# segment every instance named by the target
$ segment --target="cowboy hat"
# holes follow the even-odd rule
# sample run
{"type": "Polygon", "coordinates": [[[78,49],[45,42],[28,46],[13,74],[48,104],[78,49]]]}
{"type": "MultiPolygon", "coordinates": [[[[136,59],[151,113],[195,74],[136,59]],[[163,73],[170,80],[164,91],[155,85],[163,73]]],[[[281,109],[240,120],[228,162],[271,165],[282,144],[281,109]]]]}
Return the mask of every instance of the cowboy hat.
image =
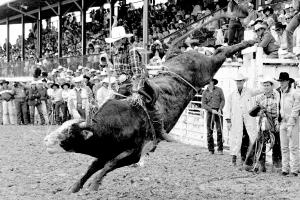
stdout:
{"type": "Polygon", "coordinates": [[[53,86],[57,86],[55,87],[59,88],[59,85],[56,83],[54,83],[49,87],[53,88],[53,86]]]}
{"type": "Polygon", "coordinates": [[[178,24],[186,24],[181,20],[180,21],[179,19],[178,24]]]}
{"type": "Polygon", "coordinates": [[[273,14],[274,11],[273,8],[269,7],[266,7],[263,11],[265,14],[268,10],[270,13],[271,14],[273,14]]]}
{"type": "Polygon", "coordinates": [[[65,68],[61,66],[61,65],[60,66],[59,65],[57,69],[59,69],[57,70],[63,69],[65,68]]]}
{"type": "Polygon", "coordinates": [[[275,31],[277,31],[283,29],[283,31],[286,27],[286,25],[285,25],[280,22],[276,22],[275,25],[275,31]]]}
{"type": "Polygon", "coordinates": [[[257,11],[259,12],[264,10],[263,7],[260,6],[257,11]]]}
{"type": "Polygon", "coordinates": [[[35,85],[39,82],[36,81],[31,81],[30,85],[35,85]]]}
{"type": "Polygon", "coordinates": [[[260,29],[267,29],[267,26],[263,24],[256,24],[254,27],[255,31],[259,30],[260,29]]]}
{"type": "Polygon", "coordinates": [[[286,3],[284,9],[288,9],[291,8],[291,5],[287,4],[286,3]]]}
{"type": "Polygon", "coordinates": [[[95,77],[94,76],[92,80],[94,81],[97,80],[100,80],[100,78],[96,76],[95,77]]]}
{"type": "Polygon", "coordinates": [[[105,71],[101,71],[100,77],[101,76],[107,76],[107,72],[105,71]]]}
{"type": "Polygon", "coordinates": [[[79,65],[78,67],[78,71],[79,70],[83,69],[83,66],[79,65]]]}
{"type": "Polygon", "coordinates": [[[218,84],[218,80],[213,78],[211,81],[213,81],[214,85],[217,85],[218,84]]]}
{"type": "Polygon", "coordinates": [[[286,72],[282,72],[279,74],[279,78],[276,80],[280,82],[283,81],[290,81],[292,84],[295,80],[292,78],[290,78],[288,73],[286,72]]]}
{"type": "Polygon", "coordinates": [[[102,82],[105,83],[115,83],[116,82],[116,78],[114,77],[110,77],[110,80],[109,77],[105,77],[107,78],[104,78],[102,82]]]}
{"type": "Polygon", "coordinates": [[[78,83],[84,80],[82,78],[80,75],[79,77],[75,77],[73,80],[74,83],[78,83]]]}
{"type": "Polygon", "coordinates": [[[0,85],[5,84],[3,83],[9,84],[9,81],[3,80],[1,80],[0,83],[0,85]]]}
{"type": "Polygon", "coordinates": [[[41,79],[37,81],[37,84],[44,84],[44,81],[41,79]]]}
{"type": "Polygon", "coordinates": [[[238,73],[234,79],[235,81],[239,81],[243,80],[247,81],[249,79],[243,75],[244,74],[238,73]]]}
{"type": "Polygon", "coordinates": [[[64,82],[61,86],[61,88],[64,88],[65,85],[69,86],[67,87],[70,88],[70,84],[68,82],[64,82]]]}
{"type": "Polygon", "coordinates": [[[127,76],[125,74],[121,74],[118,79],[120,83],[122,83],[126,81],[127,80],[127,76]]]}
{"type": "Polygon", "coordinates": [[[113,27],[111,31],[111,38],[105,38],[105,41],[108,43],[112,43],[124,38],[128,38],[133,36],[133,34],[126,34],[125,29],[123,26],[116,26],[118,27],[113,27]]]}
{"type": "Polygon", "coordinates": [[[261,84],[269,82],[273,84],[272,85],[275,87],[273,88],[278,88],[279,87],[278,83],[275,79],[270,77],[271,76],[265,76],[261,79],[260,83],[261,81],[261,84]]]}

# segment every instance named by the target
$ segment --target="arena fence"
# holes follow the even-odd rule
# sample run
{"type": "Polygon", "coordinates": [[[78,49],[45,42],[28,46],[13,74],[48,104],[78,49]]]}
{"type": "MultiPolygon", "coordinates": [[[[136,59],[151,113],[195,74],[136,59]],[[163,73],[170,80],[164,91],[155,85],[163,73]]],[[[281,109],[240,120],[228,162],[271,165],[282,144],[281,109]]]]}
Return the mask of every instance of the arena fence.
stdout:
{"type": "Polygon", "coordinates": [[[93,68],[97,70],[99,70],[100,59],[102,55],[98,54],[99,55],[90,55],[78,57],[55,58],[44,58],[40,60],[41,65],[35,63],[37,62],[33,60],[22,61],[18,62],[11,62],[7,63],[3,62],[0,62],[0,77],[21,77],[32,76],[33,72],[38,66],[40,67],[45,71],[50,72],[54,69],[55,69],[60,65],[64,67],[68,68],[74,71],[78,68],[79,65],[86,67],[93,68]]]}

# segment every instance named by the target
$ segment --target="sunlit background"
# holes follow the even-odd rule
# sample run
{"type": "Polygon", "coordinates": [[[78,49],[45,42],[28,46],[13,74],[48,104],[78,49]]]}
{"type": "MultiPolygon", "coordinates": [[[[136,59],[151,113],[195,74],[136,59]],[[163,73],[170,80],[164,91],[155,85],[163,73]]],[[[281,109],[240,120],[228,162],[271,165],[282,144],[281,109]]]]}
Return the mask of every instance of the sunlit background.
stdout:
{"type": "MultiPolygon", "coordinates": [[[[20,34],[21,36],[21,24],[11,24],[10,27],[10,42],[13,46],[15,44],[17,39],[20,34]]],[[[0,25],[0,35],[3,37],[0,37],[0,45],[2,46],[5,42],[7,32],[7,28],[6,25],[0,25]]],[[[134,7],[139,8],[143,6],[143,0],[127,0],[127,3],[133,3],[134,7]]],[[[25,24],[25,38],[27,38],[29,31],[32,27],[32,24],[25,24]]],[[[56,28],[57,26],[58,17],[53,17],[52,16],[51,21],[56,28]]],[[[89,12],[93,9],[96,9],[94,8],[90,8],[87,12],[87,17],[86,15],[87,22],[90,22],[91,20],[89,12]]],[[[13,0],[0,0],[0,6],[10,2],[15,1],[13,0]]],[[[75,15],[78,21],[80,21],[80,12],[74,12],[75,15]]],[[[168,2],[167,1],[167,0],[156,0],[156,4],[168,2]]],[[[46,27],[46,22],[47,21],[43,20],[43,27],[46,27]]],[[[109,5],[107,4],[103,6],[106,8],[109,8],[109,5]]]]}

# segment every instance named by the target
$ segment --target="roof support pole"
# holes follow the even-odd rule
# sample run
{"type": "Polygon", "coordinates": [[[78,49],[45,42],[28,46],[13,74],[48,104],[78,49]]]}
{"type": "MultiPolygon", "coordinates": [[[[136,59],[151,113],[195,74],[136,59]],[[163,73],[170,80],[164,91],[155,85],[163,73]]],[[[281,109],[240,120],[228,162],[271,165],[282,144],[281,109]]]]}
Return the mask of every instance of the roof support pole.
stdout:
{"type": "Polygon", "coordinates": [[[62,15],[61,4],[59,1],[58,8],[58,57],[61,58],[62,56],[62,15]]]}
{"type": "MultiPolygon", "coordinates": [[[[55,10],[53,5],[49,5],[51,4],[47,1],[44,1],[56,15],[59,15],[57,11],[56,13],[56,10],[55,10]]],[[[58,5],[61,5],[61,3],[59,0],[58,5]]]]}
{"type": "Polygon", "coordinates": [[[12,10],[13,10],[27,16],[32,18],[35,19],[36,19],[36,17],[30,14],[20,10],[14,7],[12,7],[8,2],[7,7],[10,8],[12,10]]]}
{"type": "Polygon", "coordinates": [[[24,19],[24,15],[22,15],[21,20],[22,31],[21,40],[21,55],[22,61],[25,61],[25,26],[24,19]]]}
{"type": "Polygon", "coordinates": [[[82,45],[82,54],[83,56],[86,55],[86,8],[84,0],[81,0],[82,2],[81,20],[82,34],[82,41],[81,39],[82,45]]]}
{"type": "MultiPolygon", "coordinates": [[[[145,51],[148,49],[148,12],[149,0],[144,0],[143,11],[143,20],[142,18],[143,22],[143,47],[145,51]]],[[[148,55],[146,52],[143,57],[144,61],[142,62],[146,65],[147,65],[148,59],[148,55]]]]}
{"type": "Polygon", "coordinates": [[[7,62],[11,61],[10,60],[10,52],[9,45],[10,37],[8,36],[10,36],[9,32],[10,34],[9,25],[9,18],[6,19],[7,31],[7,35],[6,39],[7,37],[6,42],[6,50],[7,62]]]}
{"type": "Polygon", "coordinates": [[[37,34],[38,32],[38,53],[37,51],[38,55],[37,56],[39,57],[37,58],[42,58],[42,24],[41,13],[41,9],[39,9],[38,16],[37,25],[38,29],[37,34]]]}

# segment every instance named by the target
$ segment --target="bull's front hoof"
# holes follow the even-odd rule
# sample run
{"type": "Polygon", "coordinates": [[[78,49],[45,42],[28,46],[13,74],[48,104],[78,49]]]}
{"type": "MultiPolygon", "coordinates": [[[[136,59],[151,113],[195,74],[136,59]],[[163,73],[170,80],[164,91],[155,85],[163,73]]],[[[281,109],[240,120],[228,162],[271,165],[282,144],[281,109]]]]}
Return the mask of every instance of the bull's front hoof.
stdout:
{"type": "Polygon", "coordinates": [[[80,183],[77,182],[71,186],[68,190],[68,193],[77,193],[82,187],[80,183]]]}
{"type": "Polygon", "coordinates": [[[91,191],[98,191],[100,184],[96,182],[93,182],[88,185],[88,189],[91,191]]]}

